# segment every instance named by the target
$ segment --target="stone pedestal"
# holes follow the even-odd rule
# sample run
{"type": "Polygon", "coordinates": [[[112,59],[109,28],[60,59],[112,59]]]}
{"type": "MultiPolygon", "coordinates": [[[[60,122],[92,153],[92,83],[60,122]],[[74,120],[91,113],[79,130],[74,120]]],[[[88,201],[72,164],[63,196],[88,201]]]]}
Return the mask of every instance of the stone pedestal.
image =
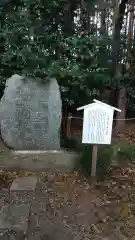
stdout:
{"type": "Polygon", "coordinates": [[[59,151],[55,150],[51,150],[49,151],[12,151],[12,155],[15,159],[15,162],[13,159],[13,163],[12,166],[30,171],[41,171],[41,172],[45,171],[64,172],[71,172],[73,171],[76,164],[76,162],[77,154],[73,152],[63,151],[64,150],[59,151]]]}

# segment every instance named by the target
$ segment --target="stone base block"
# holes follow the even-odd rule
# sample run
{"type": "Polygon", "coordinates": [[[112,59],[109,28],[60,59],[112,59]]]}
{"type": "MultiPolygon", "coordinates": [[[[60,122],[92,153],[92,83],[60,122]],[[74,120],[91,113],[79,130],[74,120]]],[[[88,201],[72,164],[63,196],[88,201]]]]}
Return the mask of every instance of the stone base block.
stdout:
{"type": "Polygon", "coordinates": [[[53,150],[55,151],[13,151],[11,152],[13,160],[9,161],[10,167],[13,167],[31,171],[37,171],[35,170],[41,171],[45,171],[64,172],[68,172],[73,171],[74,168],[76,164],[76,160],[77,154],[73,152],[63,151],[57,151],[53,150]]]}

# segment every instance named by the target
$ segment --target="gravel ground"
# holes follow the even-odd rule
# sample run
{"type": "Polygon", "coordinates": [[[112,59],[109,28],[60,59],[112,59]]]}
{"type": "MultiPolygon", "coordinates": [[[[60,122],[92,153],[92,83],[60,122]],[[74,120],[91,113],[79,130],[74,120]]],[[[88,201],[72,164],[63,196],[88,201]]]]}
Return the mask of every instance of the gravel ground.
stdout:
{"type": "MultiPolygon", "coordinates": [[[[64,240],[71,239],[93,239],[93,233],[92,224],[96,224],[99,220],[98,216],[96,216],[94,209],[94,205],[91,204],[90,198],[87,196],[82,196],[82,192],[87,195],[87,192],[85,192],[89,187],[86,182],[83,182],[82,189],[80,187],[80,179],[77,185],[76,175],[75,173],[67,179],[68,175],[66,176],[62,174],[58,175],[54,174],[44,174],[38,178],[38,182],[35,193],[31,195],[32,194],[28,192],[14,193],[14,196],[11,197],[9,189],[11,185],[11,181],[8,188],[2,188],[0,192],[0,205],[1,209],[5,204],[12,202],[17,204],[20,203],[32,203],[30,213],[28,230],[26,236],[22,236],[16,235],[16,232],[6,231],[4,234],[0,235],[0,240],[9,240],[13,239],[18,240],[24,239],[33,240],[56,240],[61,238],[64,240]]],[[[12,175],[12,173],[9,174],[12,175]]]]}
{"type": "MultiPolygon", "coordinates": [[[[11,197],[9,193],[9,189],[13,179],[19,176],[36,175],[38,178],[38,183],[33,196],[27,192],[22,193],[21,202],[31,202],[30,216],[28,223],[28,230],[26,236],[20,235],[20,236],[14,231],[7,231],[4,235],[0,233],[0,240],[55,240],[59,239],[68,240],[123,240],[135,240],[135,170],[135,166],[124,166],[126,167],[116,169],[102,182],[96,182],[93,184],[75,171],[73,174],[53,173],[43,173],[37,174],[25,172],[19,172],[15,173],[11,172],[2,175],[0,179],[0,208],[6,204],[11,202],[11,197]]],[[[4,145],[4,156],[9,157],[9,152],[4,145]]],[[[20,197],[14,196],[14,202],[20,201],[20,197]]]]}
{"type": "MultiPolygon", "coordinates": [[[[24,192],[20,194],[19,199],[17,192],[11,200],[11,194],[9,194],[9,188],[11,184],[11,180],[9,183],[9,187],[2,188],[0,192],[0,208],[14,199],[13,203],[32,203],[31,206],[28,224],[28,230],[26,236],[18,235],[17,236],[15,231],[6,232],[6,234],[2,235],[0,233],[0,240],[59,240],[60,238],[64,240],[85,240],[89,239],[94,240],[120,240],[118,239],[134,240],[135,234],[134,230],[135,218],[135,197],[134,193],[135,187],[134,182],[135,170],[130,168],[130,171],[126,169],[123,175],[121,175],[123,170],[116,170],[114,174],[103,182],[98,182],[93,185],[87,181],[84,177],[75,172],[72,174],[63,174],[43,173],[37,176],[38,178],[38,183],[35,191],[31,196],[31,192],[24,192]]],[[[16,173],[16,176],[21,174],[21,176],[31,174],[30,173],[23,173],[16,173]]],[[[7,173],[11,176],[15,177],[15,173],[7,173]]]]}
{"type": "MultiPolygon", "coordinates": [[[[30,222],[28,236],[29,234],[29,239],[42,240],[46,239],[51,240],[55,239],[56,240],[61,238],[65,240],[70,239],[91,239],[91,224],[96,223],[98,219],[94,215],[94,211],[89,201],[82,202],[77,193],[66,192],[67,190],[67,185],[61,182],[57,182],[51,181],[51,182],[44,179],[44,182],[41,178],[40,184],[39,182],[36,192],[36,197],[33,202],[31,211],[32,213],[30,222]],[[78,202],[76,199],[77,195],[78,197],[78,202]]],[[[69,184],[68,188],[70,188],[69,184]]]]}
{"type": "Polygon", "coordinates": [[[134,168],[126,168],[123,174],[123,169],[117,169],[114,174],[103,182],[93,185],[90,183],[83,177],[76,173],[70,175],[68,174],[43,174],[40,178],[36,191],[35,198],[32,205],[28,233],[28,240],[59,240],[60,238],[64,240],[70,239],[79,240],[85,240],[89,239],[96,240],[117,240],[121,239],[134,240],[135,236],[134,226],[135,222],[135,205],[134,201],[135,199],[134,192],[135,188],[134,183],[134,177],[135,173],[134,168]]]}

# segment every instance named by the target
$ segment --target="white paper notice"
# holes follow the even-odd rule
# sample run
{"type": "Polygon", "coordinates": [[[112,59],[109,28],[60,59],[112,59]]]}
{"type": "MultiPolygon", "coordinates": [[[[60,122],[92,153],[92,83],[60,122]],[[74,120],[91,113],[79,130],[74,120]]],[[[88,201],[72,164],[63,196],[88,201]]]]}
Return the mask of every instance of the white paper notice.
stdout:
{"type": "Polygon", "coordinates": [[[107,108],[98,106],[93,108],[88,108],[84,109],[83,128],[83,130],[82,143],[101,144],[111,144],[112,127],[114,110],[110,108],[107,108]]]}

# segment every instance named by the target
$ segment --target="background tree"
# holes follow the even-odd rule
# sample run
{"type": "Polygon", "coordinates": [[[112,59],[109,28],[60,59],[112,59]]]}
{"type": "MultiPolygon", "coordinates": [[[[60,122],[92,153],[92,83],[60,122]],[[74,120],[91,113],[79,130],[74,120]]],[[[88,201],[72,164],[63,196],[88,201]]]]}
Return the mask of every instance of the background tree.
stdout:
{"type": "MultiPolygon", "coordinates": [[[[66,109],[72,105],[76,106],[88,103],[95,97],[115,105],[122,109],[122,115],[118,113],[117,118],[124,118],[131,112],[131,108],[135,110],[134,99],[134,60],[135,38],[134,0],[109,0],[92,1],[86,0],[47,0],[44,2],[40,0],[22,0],[3,0],[0,4],[1,23],[0,34],[0,55],[1,59],[0,66],[0,80],[3,84],[8,77],[15,73],[28,75],[34,77],[42,78],[45,81],[52,77],[56,77],[60,85],[63,101],[63,105],[66,109]]],[[[117,132],[121,129],[118,123],[117,132]]]]}

